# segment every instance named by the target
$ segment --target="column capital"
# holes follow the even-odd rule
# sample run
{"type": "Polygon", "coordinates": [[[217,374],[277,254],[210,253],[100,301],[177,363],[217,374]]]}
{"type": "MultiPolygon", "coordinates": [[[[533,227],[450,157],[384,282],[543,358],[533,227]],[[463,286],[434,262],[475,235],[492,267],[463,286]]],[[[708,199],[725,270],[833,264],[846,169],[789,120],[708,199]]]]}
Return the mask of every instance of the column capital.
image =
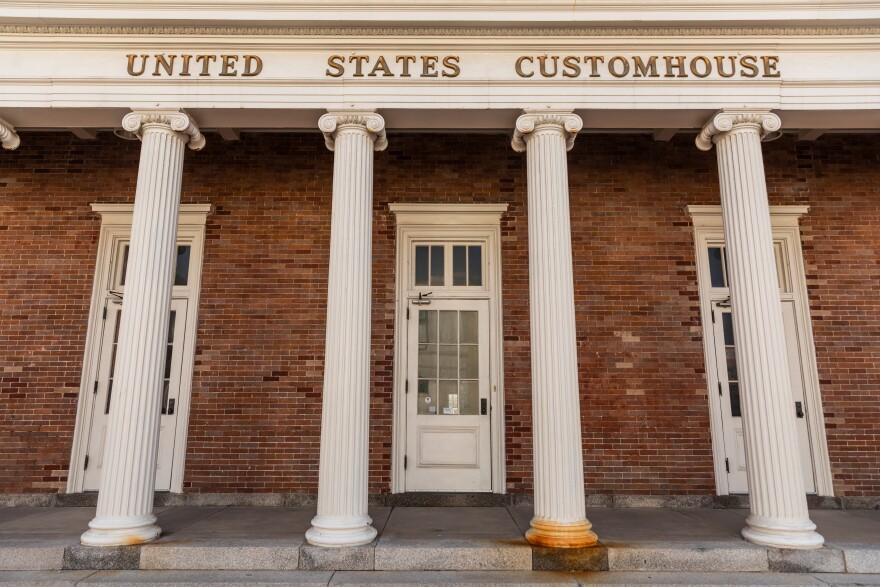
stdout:
{"type": "Polygon", "coordinates": [[[527,140],[532,132],[542,127],[555,127],[566,135],[566,149],[570,150],[573,146],[576,135],[583,127],[583,120],[571,111],[556,111],[550,110],[546,111],[524,110],[522,115],[518,117],[511,143],[512,148],[517,152],[525,152],[527,140]]]}
{"type": "Polygon", "coordinates": [[[204,147],[206,142],[194,120],[183,109],[170,109],[158,110],[134,110],[123,118],[122,125],[125,130],[135,134],[139,138],[143,139],[142,134],[147,128],[156,126],[165,127],[169,130],[186,136],[185,142],[190,149],[196,151],[200,150],[204,147]]]}
{"type": "Polygon", "coordinates": [[[704,126],[696,139],[696,146],[703,151],[710,151],[717,137],[731,131],[736,128],[753,128],[762,140],[781,129],[781,120],[777,115],[766,109],[721,109],[704,126]]]}
{"type": "Polygon", "coordinates": [[[329,150],[334,151],[337,131],[343,127],[350,126],[360,127],[374,138],[374,151],[382,151],[386,148],[388,143],[385,131],[385,121],[381,115],[371,110],[340,110],[338,111],[329,111],[319,119],[318,125],[325,138],[325,144],[329,150]]]}
{"type": "Polygon", "coordinates": [[[0,119],[0,143],[5,150],[16,150],[20,144],[20,139],[13,126],[1,118],[0,119]]]}

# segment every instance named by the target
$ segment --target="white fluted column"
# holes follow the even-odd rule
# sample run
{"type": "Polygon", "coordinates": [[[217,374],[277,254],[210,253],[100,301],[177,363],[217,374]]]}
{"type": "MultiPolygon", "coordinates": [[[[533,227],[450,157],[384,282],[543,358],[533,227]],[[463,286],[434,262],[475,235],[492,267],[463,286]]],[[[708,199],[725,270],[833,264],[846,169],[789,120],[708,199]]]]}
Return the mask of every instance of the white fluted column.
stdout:
{"type": "Polygon", "coordinates": [[[707,152],[715,145],[717,152],[724,231],[728,262],[734,334],[736,344],[750,499],[750,515],[742,532],[746,539],[757,544],[782,548],[818,548],[824,541],[809,516],[799,457],[794,405],[792,396],[767,192],[760,140],[770,133],[777,133],[781,126],[779,117],[765,110],[723,110],[713,117],[697,138],[696,145],[707,152]]]}
{"type": "Polygon", "coordinates": [[[363,545],[372,541],[377,533],[368,514],[368,492],[371,308],[373,153],[387,147],[383,117],[371,111],[342,111],[325,114],[319,121],[319,128],[324,134],[327,147],[334,152],[334,161],[324,383],[317,514],[305,538],[313,545],[332,547],[363,545]]]}
{"type": "Polygon", "coordinates": [[[526,112],[517,119],[512,145],[515,151],[527,153],[532,395],[533,410],[534,516],[526,538],[534,545],[567,548],[592,546],[598,539],[585,515],[583,463],[580,417],[567,166],[567,155],[582,124],[581,118],[569,112],[526,112]]]}
{"type": "Polygon", "coordinates": [[[158,537],[161,531],[152,512],[157,460],[161,396],[176,248],[178,213],[185,145],[196,151],[204,146],[204,138],[187,114],[173,110],[132,112],[123,118],[123,128],[138,135],[142,142],[134,207],[126,283],[120,328],[114,384],[96,515],[81,539],[83,544],[97,546],[128,545],[147,542],[158,537]]]}
{"type": "Polygon", "coordinates": [[[20,144],[20,139],[13,126],[1,118],[0,119],[0,145],[6,150],[14,150],[18,148],[20,144]]]}

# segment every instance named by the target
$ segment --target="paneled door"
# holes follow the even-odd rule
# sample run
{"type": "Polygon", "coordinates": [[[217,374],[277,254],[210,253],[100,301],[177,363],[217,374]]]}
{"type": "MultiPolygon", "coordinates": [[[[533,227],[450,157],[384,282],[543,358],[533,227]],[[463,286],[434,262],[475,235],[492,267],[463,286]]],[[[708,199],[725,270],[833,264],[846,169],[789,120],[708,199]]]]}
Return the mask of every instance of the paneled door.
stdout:
{"type": "MultiPolygon", "coordinates": [[[[90,419],[87,455],[84,461],[84,491],[98,490],[103,469],[107,427],[111,403],[114,399],[114,382],[122,307],[119,300],[108,300],[105,309],[97,377],[94,383],[92,410],[90,419]]],[[[169,319],[169,330],[164,359],[164,374],[161,398],[160,432],[158,449],[156,491],[167,491],[171,488],[173,455],[180,389],[187,306],[187,299],[173,299],[169,319]]]]}
{"type": "Polygon", "coordinates": [[[489,327],[489,300],[427,300],[423,299],[411,304],[408,328],[408,369],[406,385],[407,431],[405,477],[407,491],[441,491],[486,492],[491,490],[489,327]]]}
{"type": "MultiPolygon", "coordinates": [[[[746,463],[746,452],[741,415],[740,396],[740,381],[736,355],[736,342],[734,336],[731,310],[727,301],[713,303],[713,327],[720,399],[727,474],[730,493],[748,493],[748,481],[746,463]]],[[[783,300],[782,305],[787,354],[787,362],[792,384],[792,413],[795,417],[801,465],[806,493],[816,493],[816,482],[806,414],[805,389],[801,354],[793,301],[783,300]]]]}

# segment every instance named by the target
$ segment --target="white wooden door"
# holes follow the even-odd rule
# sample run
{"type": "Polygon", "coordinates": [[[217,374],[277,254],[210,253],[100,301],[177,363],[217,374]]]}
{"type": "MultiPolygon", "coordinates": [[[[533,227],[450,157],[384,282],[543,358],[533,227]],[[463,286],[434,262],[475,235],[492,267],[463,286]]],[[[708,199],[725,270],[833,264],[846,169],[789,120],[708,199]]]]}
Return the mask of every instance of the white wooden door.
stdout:
{"type": "MultiPolygon", "coordinates": [[[[83,462],[84,472],[84,491],[98,490],[103,469],[103,460],[110,407],[113,400],[113,388],[120,320],[122,312],[119,300],[108,299],[106,303],[106,316],[103,321],[97,376],[94,386],[91,419],[90,417],[87,455],[83,462]]],[[[176,299],[172,301],[169,319],[169,330],[164,367],[164,374],[157,467],[156,491],[170,491],[172,476],[172,466],[179,399],[187,307],[187,299],[176,299]]]]}
{"type": "Polygon", "coordinates": [[[434,300],[425,305],[412,305],[407,336],[408,355],[406,405],[407,434],[405,468],[406,491],[442,491],[485,492],[492,491],[490,429],[489,300],[434,300]]]}
{"type": "MultiPolygon", "coordinates": [[[[718,379],[718,390],[721,397],[721,416],[729,492],[743,494],[748,493],[748,479],[746,465],[746,454],[740,406],[740,391],[731,311],[728,304],[715,302],[713,306],[713,327],[718,379]]],[[[791,413],[796,419],[797,431],[805,489],[807,493],[816,493],[816,486],[806,413],[804,376],[802,370],[803,365],[793,301],[783,299],[782,304],[789,372],[791,377],[793,402],[791,413]]]]}

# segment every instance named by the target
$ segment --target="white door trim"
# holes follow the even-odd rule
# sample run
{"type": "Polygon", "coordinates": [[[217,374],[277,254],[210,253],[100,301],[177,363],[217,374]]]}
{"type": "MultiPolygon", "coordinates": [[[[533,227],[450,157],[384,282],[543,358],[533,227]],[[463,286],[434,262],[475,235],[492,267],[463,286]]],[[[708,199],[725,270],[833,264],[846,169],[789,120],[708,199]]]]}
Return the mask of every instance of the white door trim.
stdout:
{"type": "MultiPolygon", "coordinates": [[[[103,310],[106,289],[111,277],[111,260],[118,242],[130,238],[133,204],[94,204],[90,208],[101,217],[101,227],[99,236],[84,355],[74,434],[68,476],[67,493],[83,492],[85,475],[82,467],[88,446],[88,418],[92,412],[93,384],[100,354],[101,329],[99,317],[103,310]]],[[[185,338],[187,342],[183,351],[177,422],[172,467],[175,472],[172,476],[171,491],[177,493],[183,492],[183,477],[191,394],[193,365],[202,269],[206,219],[213,207],[209,204],[181,204],[179,211],[178,243],[192,246],[190,261],[190,279],[187,286],[175,286],[175,297],[187,297],[188,305],[185,338]]]]}
{"type": "Polygon", "coordinates": [[[455,239],[480,240],[485,242],[487,259],[486,272],[487,287],[485,294],[474,294],[490,300],[490,351],[492,393],[490,401],[492,493],[506,493],[504,429],[503,342],[502,319],[500,222],[508,204],[421,204],[391,203],[389,208],[396,218],[396,257],[395,322],[391,492],[398,493],[405,492],[404,462],[406,438],[406,409],[405,386],[407,374],[407,350],[402,343],[406,339],[408,295],[409,255],[413,241],[417,239],[455,239]]]}
{"type": "MultiPolygon", "coordinates": [[[[781,295],[794,303],[799,337],[800,348],[804,350],[802,369],[805,379],[805,399],[808,403],[807,416],[817,494],[821,496],[833,496],[833,483],[829,458],[809,306],[798,219],[809,211],[809,206],[770,206],[771,222],[774,241],[782,243],[792,292],[781,295]]],[[[720,400],[716,390],[711,388],[711,381],[717,378],[717,366],[711,328],[712,304],[727,296],[712,292],[708,260],[703,252],[709,242],[724,242],[721,206],[686,206],[686,212],[691,216],[694,227],[697,272],[704,342],[704,359],[707,376],[707,389],[710,407],[710,421],[717,495],[730,494],[724,464],[725,450],[722,434],[720,400]]]]}

